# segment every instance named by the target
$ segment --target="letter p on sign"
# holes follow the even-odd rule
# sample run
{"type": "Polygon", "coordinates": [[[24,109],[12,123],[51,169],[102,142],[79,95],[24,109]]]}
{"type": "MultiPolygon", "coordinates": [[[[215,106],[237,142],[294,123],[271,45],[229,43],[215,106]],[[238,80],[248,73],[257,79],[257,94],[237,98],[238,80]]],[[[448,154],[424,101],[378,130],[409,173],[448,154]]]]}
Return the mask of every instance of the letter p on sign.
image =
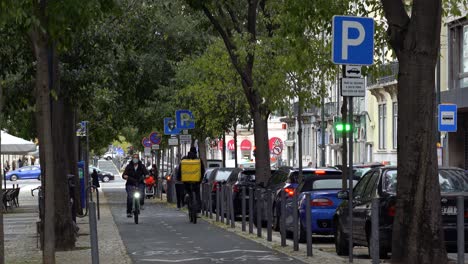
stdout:
{"type": "Polygon", "coordinates": [[[333,16],[333,24],[332,61],[336,64],[369,65],[373,64],[373,59],[374,41],[373,37],[374,33],[374,20],[371,18],[358,17],[342,16],[333,16]]]}

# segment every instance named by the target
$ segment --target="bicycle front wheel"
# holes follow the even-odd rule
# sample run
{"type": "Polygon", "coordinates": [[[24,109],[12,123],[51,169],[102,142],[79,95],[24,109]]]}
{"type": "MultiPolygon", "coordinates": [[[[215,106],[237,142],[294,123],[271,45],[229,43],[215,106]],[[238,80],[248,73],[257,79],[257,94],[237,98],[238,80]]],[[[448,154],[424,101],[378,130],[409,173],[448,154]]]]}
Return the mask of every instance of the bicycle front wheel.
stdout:
{"type": "Polygon", "coordinates": [[[135,199],[134,206],[134,220],[135,224],[138,224],[139,223],[139,219],[140,207],[139,200],[137,199],[135,199]]]}

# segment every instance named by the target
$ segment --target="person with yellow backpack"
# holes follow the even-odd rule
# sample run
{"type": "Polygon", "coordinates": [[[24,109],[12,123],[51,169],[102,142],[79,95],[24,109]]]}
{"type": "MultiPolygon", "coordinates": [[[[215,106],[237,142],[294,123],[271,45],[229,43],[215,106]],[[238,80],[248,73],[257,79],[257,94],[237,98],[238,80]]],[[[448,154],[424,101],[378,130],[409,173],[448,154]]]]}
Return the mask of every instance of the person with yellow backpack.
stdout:
{"type": "Polygon", "coordinates": [[[197,150],[195,147],[191,147],[189,152],[188,152],[187,156],[183,157],[180,163],[176,172],[176,180],[183,182],[186,195],[186,204],[190,207],[193,203],[193,194],[195,194],[196,203],[195,208],[189,208],[189,214],[191,222],[196,223],[196,213],[199,211],[201,203],[200,188],[200,184],[202,180],[205,170],[203,163],[197,156],[197,150]]]}

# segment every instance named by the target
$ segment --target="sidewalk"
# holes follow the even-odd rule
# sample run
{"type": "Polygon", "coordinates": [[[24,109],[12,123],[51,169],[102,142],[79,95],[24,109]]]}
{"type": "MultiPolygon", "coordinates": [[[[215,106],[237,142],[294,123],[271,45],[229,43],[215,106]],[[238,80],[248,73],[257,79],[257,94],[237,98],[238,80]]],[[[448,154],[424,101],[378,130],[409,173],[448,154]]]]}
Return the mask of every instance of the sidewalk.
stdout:
{"type": "MultiPolygon", "coordinates": [[[[42,263],[42,253],[37,247],[36,221],[38,221],[37,204],[37,197],[32,197],[28,190],[22,189],[19,196],[20,207],[15,208],[4,215],[5,245],[5,251],[6,263],[11,264],[17,264],[42,263]]],[[[100,263],[130,264],[131,263],[108,206],[108,202],[105,195],[100,195],[101,203],[100,213],[102,218],[98,223],[98,232],[100,263]]],[[[56,263],[78,264],[87,263],[91,263],[91,255],[88,217],[77,219],[77,223],[80,229],[76,244],[76,250],[61,252],[56,252],[56,263]]]]}

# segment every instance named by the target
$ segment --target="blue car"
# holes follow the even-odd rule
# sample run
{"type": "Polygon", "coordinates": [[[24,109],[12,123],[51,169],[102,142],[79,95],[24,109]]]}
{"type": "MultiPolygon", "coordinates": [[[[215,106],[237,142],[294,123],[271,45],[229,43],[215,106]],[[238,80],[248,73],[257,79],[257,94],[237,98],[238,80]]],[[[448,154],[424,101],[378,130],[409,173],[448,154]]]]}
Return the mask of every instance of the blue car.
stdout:
{"type": "Polygon", "coordinates": [[[12,181],[14,181],[24,179],[35,179],[40,180],[41,172],[40,166],[25,166],[15,170],[7,172],[6,175],[6,179],[12,181]]]}
{"type": "MultiPolygon", "coordinates": [[[[342,176],[336,173],[333,175],[319,174],[309,177],[304,177],[304,181],[297,186],[296,190],[298,193],[298,212],[299,242],[305,242],[307,237],[306,236],[306,196],[310,195],[311,213],[312,222],[311,225],[313,234],[326,235],[332,235],[334,232],[334,228],[332,224],[333,218],[337,207],[341,204],[342,200],[337,197],[337,193],[342,189],[342,176]]],[[[293,200],[291,198],[287,200],[286,207],[286,230],[292,232],[293,230],[293,200]]],[[[357,183],[357,176],[354,180],[354,184],[357,183]]]]}

